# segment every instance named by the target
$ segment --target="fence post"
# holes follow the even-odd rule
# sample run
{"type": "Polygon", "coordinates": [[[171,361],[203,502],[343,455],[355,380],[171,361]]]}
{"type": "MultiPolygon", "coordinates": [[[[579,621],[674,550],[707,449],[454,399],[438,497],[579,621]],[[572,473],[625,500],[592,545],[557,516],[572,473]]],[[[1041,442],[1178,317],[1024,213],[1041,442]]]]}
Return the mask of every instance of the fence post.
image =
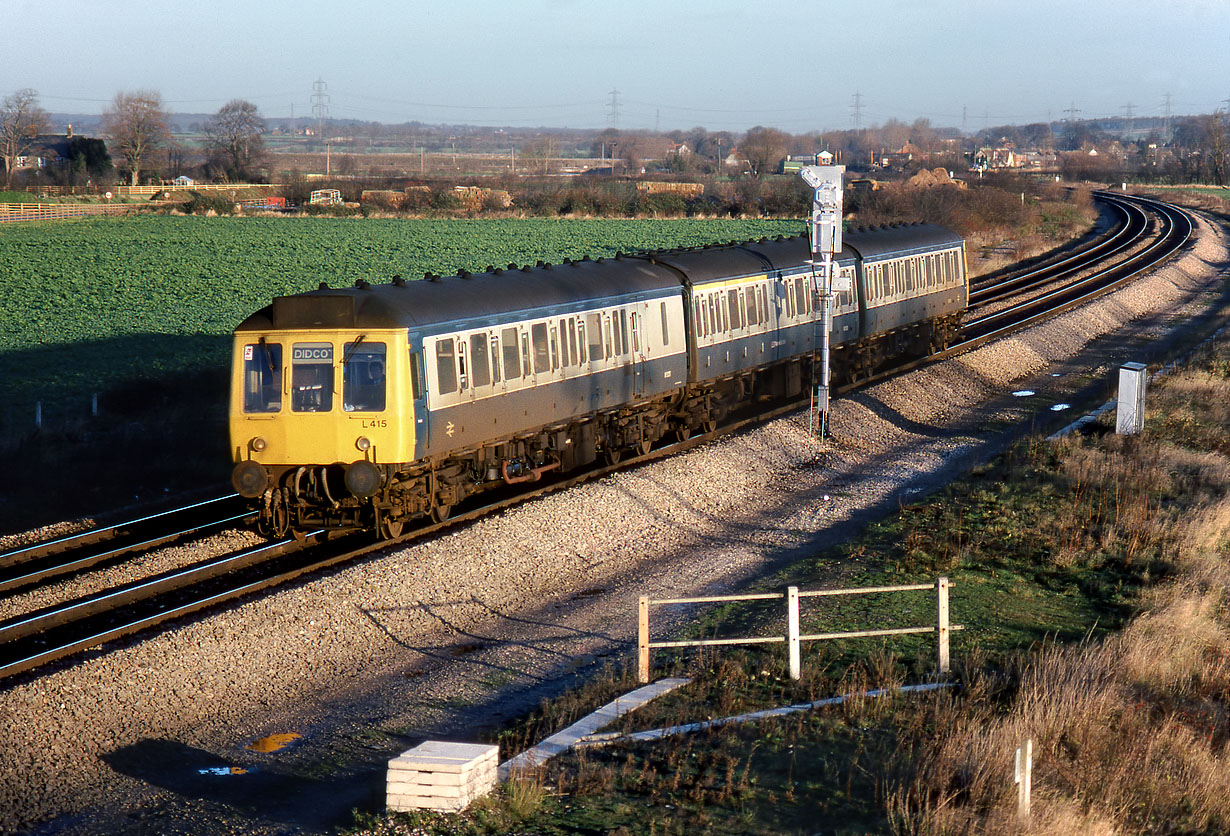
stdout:
{"type": "Polygon", "coordinates": [[[949,638],[950,631],[949,622],[949,580],[945,577],[940,577],[937,582],[937,606],[938,670],[939,674],[948,674],[950,667],[949,638]]]}
{"type": "Polygon", "coordinates": [[[791,586],[787,588],[787,637],[790,679],[797,681],[801,678],[800,625],[799,608],[799,596],[797,587],[791,586]]]}
{"type": "Polygon", "coordinates": [[[649,633],[648,616],[649,600],[648,596],[641,595],[638,600],[638,683],[647,684],[650,678],[649,667],[649,633]]]}

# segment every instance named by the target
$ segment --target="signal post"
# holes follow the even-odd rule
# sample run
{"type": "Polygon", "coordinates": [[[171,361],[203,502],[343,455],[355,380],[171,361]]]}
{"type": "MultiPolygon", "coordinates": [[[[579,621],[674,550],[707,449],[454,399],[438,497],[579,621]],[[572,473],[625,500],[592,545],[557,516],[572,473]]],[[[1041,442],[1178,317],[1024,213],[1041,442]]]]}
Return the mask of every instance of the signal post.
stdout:
{"type": "Polygon", "coordinates": [[[852,290],[849,279],[838,276],[833,258],[842,248],[843,166],[817,166],[802,167],[800,175],[814,191],[809,232],[813,288],[821,303],[821,319],[823,331],[820,342],[820,379],[814,393],[810,427],[823,438],[829,437],[830,384],[831,380],[830,347],[834,301],[838,292],[852,290]]]}

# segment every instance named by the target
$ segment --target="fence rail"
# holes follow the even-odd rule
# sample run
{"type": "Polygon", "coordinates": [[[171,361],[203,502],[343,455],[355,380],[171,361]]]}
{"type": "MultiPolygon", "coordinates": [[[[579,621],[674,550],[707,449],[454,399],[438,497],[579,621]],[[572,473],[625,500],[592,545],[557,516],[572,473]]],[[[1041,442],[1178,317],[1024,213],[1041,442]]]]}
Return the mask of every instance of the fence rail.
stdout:
{"type": "Polygon", "coordinates": [[[646,684],[650,678],[650,656],[652,649],[786,643],[788,647],[790,676],[797,681],[801,676],[801,643],[807,641],[933,633],[937,633],[937,665],[940,673],[948,673],[950,666],[949,638],[952,631],[964,629],[962,625],[949,624],[949,590],[956,584],[941,576],[935,583],[889,586],[801,591],[796,587],[788,587],[784,593],[758,593],[715,596],[654,599],[644,596],[638,597],[638,680],[646,684]],[[722,639],[650,641],[649,612],[650,605],[661,605],[780,600],[784,598],[787,603],[787,635],[722,639]],[[800,633],[799,599],[804,598],[916,591],[936,590],[937,620],[935,626],[889,628],[810,634],[800,633]]]}
{"type": "Polygon", "coordinates": [[[28,204],[0,203],[0,223],[36,220],[48,220],[105,215],[115,215],[165,205],[164,201],[121,204],[57,204],[35,203],[28,204]]]}

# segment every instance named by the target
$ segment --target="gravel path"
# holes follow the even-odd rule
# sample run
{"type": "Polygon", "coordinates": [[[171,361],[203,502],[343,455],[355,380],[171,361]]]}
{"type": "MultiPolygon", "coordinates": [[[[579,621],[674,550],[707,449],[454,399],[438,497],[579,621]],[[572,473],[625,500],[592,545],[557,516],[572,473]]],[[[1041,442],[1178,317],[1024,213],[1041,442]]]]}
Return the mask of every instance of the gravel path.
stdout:
{"type": "MultiPolygon", "coordinates": [[[[383,760],[428,736],[465,739],[531,707],[607,659],[625,659],[635,632],[634,596],[690,593],[733,587],[844,537],[913,493],[932,489],[994,449],[1006,428],[1052,416],[1047,407],[1139,355],[1139,347],[1196,314],[1225,290],[1226,241],[1223,230],[1201,223],[1199,243],[1181,261],[1056,322],[838,400],[833,409],[833,441],[823,445],[806,435],[806,417],[786,418],[680,456],[520,506],[436,539],[385,554],[0,692],[0,832],[75,833],[319,833],[356,805],[379,802],[383,760]],[[273,731],[303,734],[298,747],[261,755],[243,747],[273,731]],[[1134,322],[1131,340],[1093,341],[1134,322]],[[1034,397],[1011,398],[1013,384],[1037,391],[1034,397]],[[200,773],[233,766],[247,774],[200,773]]],[[[212,547],[235,548],[249,535],[235,533],[212,547]]]]}

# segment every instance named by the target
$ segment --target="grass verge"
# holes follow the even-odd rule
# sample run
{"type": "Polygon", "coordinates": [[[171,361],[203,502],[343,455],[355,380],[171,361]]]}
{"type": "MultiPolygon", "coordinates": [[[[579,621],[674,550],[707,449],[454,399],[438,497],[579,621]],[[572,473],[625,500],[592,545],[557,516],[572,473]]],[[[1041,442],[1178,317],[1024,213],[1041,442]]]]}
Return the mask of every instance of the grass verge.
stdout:
{"type": "MultiPolygon", "coordinates": [[[[1230,347],[1220,344],[1152,388],[1146,434],[1128,439],[1104,431],[1055,443],[1028,440],[948,488],[869,528],[858,539],[788,568],[763,586],[825,587],[840,566],[845,586],[908,583],[946,574],[955,581],[952,617],[969,628],[954,639],[954,690],[922,696],[851,700],[840,706],[647,743],[571,751],[459,815],[382,815],[359,821],[362,833],[723,833],[1076,834],[1221,832],[1230,827],[1230,799],[1222,789],[1230,778],[1230,617],[1223,594],[1230,582],[1230,347]],[[1034,742],[1033,819],[1023,824],[1017,816],[1012,757],[1027,737],[1034,742]]],[[[622,719],[622,731],[671,725],[923,679],[934,667],[932,637],[895,641],[851,640],[806,646],[802,681],[788,680],[783,652],[723,650],[655,658],[655,673],[686,673],[695,682],[622,719]]],[[[899,596],[870,596],[805,607],[803,632],[931,623],[933,601],[899,596]]],[[[628,670],[613,669],[598,680],[549,704],[499,737],[505,753],[516,752],[636,684],[628,670]]],[[[693,630],[698,636],[781,633],[782,615],[730,604],[704,613],[693,630]]]]}

